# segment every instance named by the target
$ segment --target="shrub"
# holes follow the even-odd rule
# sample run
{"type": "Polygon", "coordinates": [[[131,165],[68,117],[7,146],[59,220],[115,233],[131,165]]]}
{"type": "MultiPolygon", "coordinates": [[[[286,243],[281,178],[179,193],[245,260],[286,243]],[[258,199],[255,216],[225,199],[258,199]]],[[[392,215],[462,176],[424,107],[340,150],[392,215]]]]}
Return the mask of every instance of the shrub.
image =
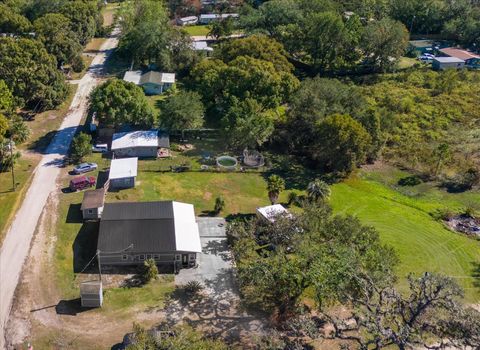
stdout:
{"type": "Polygon", "coordinates": [[[289,192],[288,196],[288,200],[287,202],[288,206],[292,206],[291,205],[296,203],[298,198],[298,197],[297,193],[293,192],[289,192]]]}
{"type": "Polygon", "coordinates": [[[442,209],[437,209],[429,214],[436,220],[440,220],[447,221],[451,219],[455,214],[450,209],[446,208],[440,208],[442,209]]]}
{"type": "Polygon", "coordinates": [[[184,287],[185,292],[189,295],[196,295],[201,292],[204,288],[204,287],[200,282],[193,280],[188,282],[187,282],[184,287]]]}
{"type": "Polygon", "coordinates": [[[215,200],[215,204],[214,209],[215,215],[217,215],[222,211],[224,210],[225,206],[225,201],[222,196],[218,196],[215,200]]]}
{"type": "Polygon", "coordinates": [[[409,176],[402,178],[398,181],[398,185],[403,186],[414,186],[418,185],[423,182],[422,181],[419,177],[414,175],[415,176],[409,176]]]}
{"type": "Polygon", "coordinates": [[[92,137],[89,135],[82,132],[73,138],[71,146],[71,157],[73,161],[77,163],[81,161],[86,156],[92,153],[91,144],[92,137]]]}
{"type": "Polygon", "coordinates": [[[147,259],[144,263],[142,274],[142,278],[144,283],[147,283],[157,278],[158,273],[158,269],[156,265],[156,263],[154,259],[147,259]]]}

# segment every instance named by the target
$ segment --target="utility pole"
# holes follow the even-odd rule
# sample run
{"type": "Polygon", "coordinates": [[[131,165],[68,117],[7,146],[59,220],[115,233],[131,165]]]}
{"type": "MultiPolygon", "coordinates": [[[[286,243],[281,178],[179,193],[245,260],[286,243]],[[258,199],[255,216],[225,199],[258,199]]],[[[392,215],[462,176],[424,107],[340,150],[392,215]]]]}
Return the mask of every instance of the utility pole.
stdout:
{"type": "Polygon", "coordinates": [[[17,190],[16,189],[15,177],[14,170],[14,163],[13,151],[12,138],[10,138],[9,144],[10,148],[11,162],[11,167],[12,179],[12,183],[13,191],[17,190]]]}

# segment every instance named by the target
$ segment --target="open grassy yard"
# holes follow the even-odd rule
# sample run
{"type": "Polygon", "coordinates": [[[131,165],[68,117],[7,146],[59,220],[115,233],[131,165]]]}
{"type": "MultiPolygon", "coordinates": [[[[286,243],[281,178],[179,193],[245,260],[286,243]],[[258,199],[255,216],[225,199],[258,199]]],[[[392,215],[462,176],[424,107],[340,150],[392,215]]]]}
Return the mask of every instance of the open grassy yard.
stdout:
{"type": "Polygon", "coordinates": [[[193,26],[188,26],[182,27],[189,35],[194,36],[207,36],[211,29],[211,26],[207,25],[195,25],[193,26]]]}
{"type": "MultiPolygon", "coordinates": [[[[443,224],[433,219],[429,213],[433,210],[446,207],[462,210],[463,203],[480,197],[479,193],[472,192],[458,195],[449,194],[435,188],[425,189],[422,194],[408,196],[376,180],[378,173],[368,173],[352,178],[334,186],[331,201],[334,210],[339,213],[348,213],[358,216],[363,223],[373,226],[379,231],[382,241],[394,247],[400,259],[398,274],[402,279],[410,272],[420,273],[427,271],[443,273],[455,278],[458,282],[465,289],[467,301],[479,303],[480,299],[480,283],[477,272],[480,265],[480,242],[444,228],[443,224]]],[[[405,280],[401,279],[400,285],[405,287],[405,280]]]]}

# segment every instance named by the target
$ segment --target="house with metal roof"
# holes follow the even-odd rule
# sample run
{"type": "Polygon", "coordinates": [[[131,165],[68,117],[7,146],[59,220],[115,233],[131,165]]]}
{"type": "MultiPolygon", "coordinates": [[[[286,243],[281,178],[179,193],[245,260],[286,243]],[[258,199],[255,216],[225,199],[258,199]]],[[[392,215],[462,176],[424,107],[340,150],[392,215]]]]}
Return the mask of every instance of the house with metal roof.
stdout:
{"type": "Polygon", "coordinates": [[[162,93],[166,91],[172,87],[175,82],[175,73],[164,73],[155,71],[151,71],[144,73],[140,71],[126,71],[123,80],[130,82],[142,87],[147,95],[157,95],[162,93]]]}
{"type": "Polygon", "coordinates": [[[153,259],[159,264],[166,264],[173,265],[177,269],[187,267],[192,267],[196,265],[197,254],[202,253],[198,225],[195,218],[194,208],[192,204],[183,203],[172,201],[159,201],[155,202],[128,202],[106,203],[100,225],[97,248],[99,252],[99,258],[102,265],[142,265],[146,259],[153,259]]]}
{"type": "Polygon", "coordinates": [[[470,51],[464,49],[458,48],[449,47],[447,48],[439,49],[440,54],[445,57],[453,57],[464,61],[466,66],[470,68],[475,68],[480,69],[480,56],[470,51]]]}
{"type": "Polygon", "coordinates": [[[112,159],[109,172],[109,189],[119,189],[130,188],[135,187],[135,185],[138,167],[138,158],[126,158],[112,159]]]}
{"type": "Polygon", "coordinates": [[[208,56],[214,50],[212,47],[208,46],[208,45],[207,41],[193,41],[191,45],[192,49],[198,52],[203,52],[207,54],[208,56]]]}
{"type": "Polygon", "coordinates": [[[112,138],[111,150],[116,157],[132,157],[147,158],[168,157],[170,154],[170,147],[169,136],[167,132],[156,130],[137,130],[139,131],[115,133],[112,138]]]}
{"type": "Polygon", "coordinates": [[[209,24],[216,21],[224,20],[228,18],[230,18],[235,19],[239,17],[239,13],[233,13],[215,14],[212,13],[208,14],[201,14],[199,17],[199,21],[197,21],[201,24],[209,24]]]}
{"type": "Polygon", "coordinates": [[[185,17],[177,18],[176,23],[181,26],[191,25],[195,25],[198,21],[198,17],[196,16],[189,16],[185,17]]]}
{"type": "Polygon", "coordinates": [[[91,190],[85,191],[83,199],[81,206],[82,216],[84,220],[96,220],[100,219],[103,211],[105,198],[105,193],[106,193],[104,188],[99,188],[101,189],[91,190]]]}
{"type": "Polygon", "coordinates": [[[456,69],[463,69],[465,66],[465,61],[461,59],[454,57],[434,57],[432,63],[432,68],[435,70],[456,69]]]}

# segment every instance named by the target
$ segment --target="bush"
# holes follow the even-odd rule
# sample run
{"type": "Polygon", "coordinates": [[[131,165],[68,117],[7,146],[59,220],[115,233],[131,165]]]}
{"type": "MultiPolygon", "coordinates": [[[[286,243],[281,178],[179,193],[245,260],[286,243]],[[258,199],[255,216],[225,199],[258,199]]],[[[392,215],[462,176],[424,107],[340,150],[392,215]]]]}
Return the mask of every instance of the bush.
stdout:
{"type": "Polygon", "coordinates": [[[222,211],[224,210],[225,206],[225,201],[222,196],[218,196],[215,200],[215,205],[214,209],[215,215],[217,215],[222,211]]]}
{"type": "Polygon", "coordinates": [[[451,219],[451,218],[456,215],[450,209],[446,208],[440,208],[442,209],[437,209],[429,214],[436,220],[441,221],[439,220],[446,221],[447,221],[451,219]]]}
{"type": "Polygon", "coordinates": [[[144,283],[148,283],[153,280],[157,278],[158,273],[158,269],[156,265],[156,263],[154,259],[147,259],[144,263],[142,274],[142,278],[144,283]]]}
{"type": "Polygon", "coordinates": [[[196,295],[200,293],[204,288],[204,287],[200,282],[194,280],[187,282],[187,283],[184,287],[185,292],[189,295],[196,295]]]}
{"type": "Polygon", "coordinates": [[[75,163],[81,162],[84,157],[92,153],[91,143],[92,139],[90,135],[89,135],[82,132],[73,138],[71,146],[71,150],[70,155],[72,159],[75,163]]]}
{"type": "Polygon", "coordinates": [[[414,175],[415,176],[410,176],[402,178],[398,181],[398,185],[403,186],[414,186],[418,185],[423,182],[422,181],[419,177],[414,175]]]}

